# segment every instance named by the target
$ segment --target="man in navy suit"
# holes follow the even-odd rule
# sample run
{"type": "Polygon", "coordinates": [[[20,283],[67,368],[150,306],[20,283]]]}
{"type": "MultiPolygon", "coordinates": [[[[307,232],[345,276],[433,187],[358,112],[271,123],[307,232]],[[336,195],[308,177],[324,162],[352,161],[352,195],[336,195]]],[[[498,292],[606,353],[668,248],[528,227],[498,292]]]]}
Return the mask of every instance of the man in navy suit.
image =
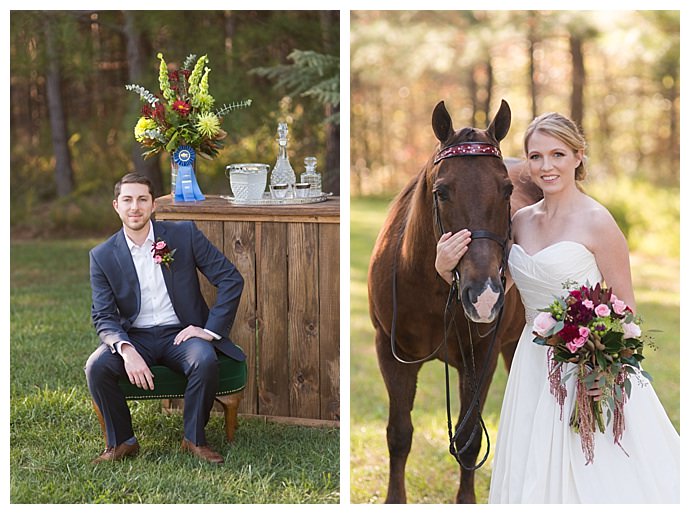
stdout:
{"type": "Polygon", "coordinates": [[[221,464],[224,458],[206,444],[205,429],[214,400],[218,379],[217,350],[239,361],[245,359],[244,353],[227,338],[235,317],[243,286],[243,279],[238,271],[192,222],[158,222],[151,219],[156,207],[151,182],[145,177],[130,172],[115,185],[113,206],[123,222],[123,229],[90,251],[90,272],[92,292],[92,319],[102,343],[87,361],[85,369],[89,390],[103,417],[106,430],[107,448],[93,463],[118,460],[138,453],[139,445],[133,432],[130,411],[117,382],[120,377],[128,377],[129,381],[142,389],[155,390],[155,378],[149,368],[154,364],[162,364],[185,375],[188,381],[184,399],[184,437],[181,448],[206,461],[221,464]],[[217,299],[210,311],[201,294],[197,271],[201,271],[217,289],[217,299]],[[154,252],[155,244],[163,242],[173,260],[161,262],[154,252]]]}

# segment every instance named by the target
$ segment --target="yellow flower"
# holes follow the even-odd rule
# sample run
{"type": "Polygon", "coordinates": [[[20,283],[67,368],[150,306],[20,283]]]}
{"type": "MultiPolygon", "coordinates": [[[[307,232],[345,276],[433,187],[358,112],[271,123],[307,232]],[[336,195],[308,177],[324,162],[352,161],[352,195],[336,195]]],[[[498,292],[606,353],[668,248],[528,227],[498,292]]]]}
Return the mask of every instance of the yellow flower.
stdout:
{"type": "Polygon", "coordinates": [[[220,131],[220,121],[214,113],[208,112],[209,113],[200,114],[197,119],[196,128],[202,136],[208,138],[212,138],[216,136],[220,131]]]}
{"type": "Polygon", "coordinates": [[[145,132],[148,130],[152,130],[156,129],[156,122],[152,119],[145,117],[140,117],[136,125],[134,130],[135,138],[138,142],[142,142],[146,139],[151,139],[146,137],[145,132]]]}

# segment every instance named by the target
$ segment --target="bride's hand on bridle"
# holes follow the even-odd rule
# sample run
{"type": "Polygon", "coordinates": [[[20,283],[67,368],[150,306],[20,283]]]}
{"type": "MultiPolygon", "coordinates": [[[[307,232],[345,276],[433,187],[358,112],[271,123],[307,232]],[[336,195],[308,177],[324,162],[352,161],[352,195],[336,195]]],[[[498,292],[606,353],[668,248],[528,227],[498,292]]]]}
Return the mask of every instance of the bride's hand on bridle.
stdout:
{"type": "Polygon", "coordinates": [[[448,283],[452,283],[452,272],[466,252],[471,241],[471,234],[468,230],[464,229],[454,234],[450,232],[444,233],[440,238],[437,244],[435,267],[440,276],[448,283]]]}

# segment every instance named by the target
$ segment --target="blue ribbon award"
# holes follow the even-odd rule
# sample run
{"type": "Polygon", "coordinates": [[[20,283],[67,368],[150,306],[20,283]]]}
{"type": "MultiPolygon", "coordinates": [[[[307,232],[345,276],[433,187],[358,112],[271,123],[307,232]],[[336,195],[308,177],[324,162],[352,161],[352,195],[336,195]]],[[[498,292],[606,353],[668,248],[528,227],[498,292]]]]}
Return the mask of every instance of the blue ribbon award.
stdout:
{"type": "Polygon", "coordinates": [[[176,182],[174,201],[185,202],[204,200],[205,198],[198,185],[193,167],[195,156],[195,151],[189,146],[185,145],[177,148],[173,155],[174,162],[178,165],[178,172],[176,182]]]}

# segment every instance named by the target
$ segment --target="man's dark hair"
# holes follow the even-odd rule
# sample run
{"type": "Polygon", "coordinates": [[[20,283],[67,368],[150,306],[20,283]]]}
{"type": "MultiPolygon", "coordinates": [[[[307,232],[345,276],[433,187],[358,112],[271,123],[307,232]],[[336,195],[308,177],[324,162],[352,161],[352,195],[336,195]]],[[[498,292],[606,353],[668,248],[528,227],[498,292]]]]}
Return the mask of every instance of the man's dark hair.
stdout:
{"type": "Polygon", "coordinates": [[[152,183],[148,177],[135,173],[129,173],[124,176],[115,184],[114,189],[114,199],[117,200],[121,191],[122,184],[132,183],[143,184],[147,185],[152,198],[154,200],[154,192],[152,183]]]}

